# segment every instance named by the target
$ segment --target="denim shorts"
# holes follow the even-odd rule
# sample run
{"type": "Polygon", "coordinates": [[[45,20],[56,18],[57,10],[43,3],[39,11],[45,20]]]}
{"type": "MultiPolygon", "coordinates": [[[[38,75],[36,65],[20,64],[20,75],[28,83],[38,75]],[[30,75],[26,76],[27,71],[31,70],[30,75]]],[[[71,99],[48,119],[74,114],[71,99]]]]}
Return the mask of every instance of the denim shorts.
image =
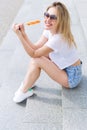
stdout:
{"type": "Polygon", "coordinates": [[[82,78],[82,61],[81,64],[76,66],[70,66],[64,69],[66,72],[68,76],[68,78],[69,88],[73,88],[77,87],[77,86],[80,82],[82,78]]]}

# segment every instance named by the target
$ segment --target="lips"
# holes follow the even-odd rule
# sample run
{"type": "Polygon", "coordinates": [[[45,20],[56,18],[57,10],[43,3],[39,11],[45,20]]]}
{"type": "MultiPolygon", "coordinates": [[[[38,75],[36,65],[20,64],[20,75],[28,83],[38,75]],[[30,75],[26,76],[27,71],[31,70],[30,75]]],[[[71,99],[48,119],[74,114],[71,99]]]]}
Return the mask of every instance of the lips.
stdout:
{"type": "Polygon", "coordinates": [[[45,23],[45,26],[49,27],[53,25],[50,23],[45,23]]]}

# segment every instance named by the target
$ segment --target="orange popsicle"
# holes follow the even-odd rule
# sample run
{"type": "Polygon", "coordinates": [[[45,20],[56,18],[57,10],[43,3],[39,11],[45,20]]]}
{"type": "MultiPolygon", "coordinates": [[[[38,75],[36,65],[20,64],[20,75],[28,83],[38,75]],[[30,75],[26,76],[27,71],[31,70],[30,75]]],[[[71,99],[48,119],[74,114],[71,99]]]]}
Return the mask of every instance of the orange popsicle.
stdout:
{"type": "Polygon", "coordinates": [[[32,25],[40,23],[40,20],[33,20],[35,21],[26,22],[26,25],[32,25]]]}

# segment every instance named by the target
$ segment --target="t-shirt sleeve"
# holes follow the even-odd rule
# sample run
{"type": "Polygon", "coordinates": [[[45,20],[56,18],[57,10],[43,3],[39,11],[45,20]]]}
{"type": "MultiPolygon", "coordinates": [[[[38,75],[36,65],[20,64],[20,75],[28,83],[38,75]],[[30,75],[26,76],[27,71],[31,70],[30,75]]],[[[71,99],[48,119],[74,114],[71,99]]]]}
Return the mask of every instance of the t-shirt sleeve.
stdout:
{"type": "Polygon", "coordinates": [[[52,37],[51,39],[47,41],[45,45],[54,50],[55,51],[59,51],[59,50],[61,46],[60,42],[60,38],[58,37],[52,37]]]}
{"type": "Polygon", "coordinates": [[[44,36],[48,39],[49,39],[49,31],[48,30],[44,30],[43,33],[44,36]]]}

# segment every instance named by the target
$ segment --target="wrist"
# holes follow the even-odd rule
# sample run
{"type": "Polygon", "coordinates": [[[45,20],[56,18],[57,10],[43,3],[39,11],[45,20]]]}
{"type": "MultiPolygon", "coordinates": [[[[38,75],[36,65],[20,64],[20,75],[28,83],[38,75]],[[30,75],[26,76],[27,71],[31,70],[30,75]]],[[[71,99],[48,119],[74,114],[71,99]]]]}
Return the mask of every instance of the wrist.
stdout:
{"type": "Polygon", "coordinates": [[[26,33],[24,32],[22,32],[23,37],[26,37],[26,33]]]}

